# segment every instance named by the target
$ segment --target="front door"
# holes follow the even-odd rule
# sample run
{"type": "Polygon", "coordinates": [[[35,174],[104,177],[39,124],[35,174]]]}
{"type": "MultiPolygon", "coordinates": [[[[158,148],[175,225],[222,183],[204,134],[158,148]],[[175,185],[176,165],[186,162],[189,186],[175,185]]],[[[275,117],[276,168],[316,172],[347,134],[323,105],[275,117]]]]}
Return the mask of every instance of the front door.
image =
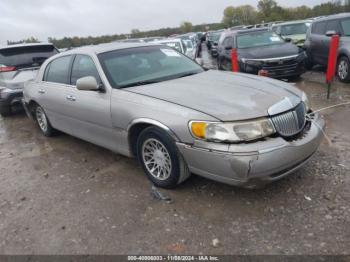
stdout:
{"type": "Polygon", "coordinates": [[[117,151],[118,146],[116,140],[117,132],[112,127],[110,103],[111,99],[111,90],[107,88],[99,91],[90,91],[78,90],[76,87],[76,83],[79,78],[90,76],[95,77],[98,83],[102,83],[99,73],[93,60],[89,55],[76,55],[72,67],[70,82],[70,89],[66,97],[68,104],[68,109],[70,112],[70,121],[74,136],[78,137],[93,143],[112,150],[117,151]]]}

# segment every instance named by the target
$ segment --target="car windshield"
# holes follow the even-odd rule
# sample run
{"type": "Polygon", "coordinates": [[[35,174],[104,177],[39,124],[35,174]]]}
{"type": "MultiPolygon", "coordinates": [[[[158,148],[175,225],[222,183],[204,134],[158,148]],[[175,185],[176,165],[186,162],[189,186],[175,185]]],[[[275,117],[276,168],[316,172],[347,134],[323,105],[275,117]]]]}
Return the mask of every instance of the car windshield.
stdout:
{"type": "Polygon", "coordinates": [[[219,33],[214,33],[210,34],[209,39],[210,40],[214,42],[215,42],[219,41],[221,34],[221,32],[217,32],[219,33]]]}
{"type": "Polygon", "coordinates": [[[190,59],[176,51],[166,46],[149,46],[147,47],[130,48],[103,53],[98,56],[101,64],[108,79],[113,88],[123,88],[160,82],[183,77],[203,72],[205,70],[190,59]]]}
{"type": "Polygon", "coordinates": [[[346,20],[342,20],[341,23],[342,28],[345,36],[350,36],[350,19],[344,19],[346,20]]]}
{"type": "Polygon", "coordinates": [[[302,34],[306,34],[307,31],[310,26],[310,23],[301,23],[299,24],[293,24],[281,26],[281,35],[284,36],[295,35],[302,34]]]}
{"type": "Polygon", "coordinates": [[[246,34],[240,35],[237,38],[237,44],[238,48],[252,48],[256,47],[273,45],[278,44],[284,43],[284,40],[279,36],[275,33],[270,31],[263,31],[259,32],[254,32],[246,34]]]}
{"type": "Polygon", "coordinates": [[[38,67],[48,58],[58,53],[58,52],[53,45],[34,45],[36,46],[31,46],[11,47],[3,49],[0,49],[0,64],[7,66],[15,66],[17,69],[31,67],[38,67]]]}

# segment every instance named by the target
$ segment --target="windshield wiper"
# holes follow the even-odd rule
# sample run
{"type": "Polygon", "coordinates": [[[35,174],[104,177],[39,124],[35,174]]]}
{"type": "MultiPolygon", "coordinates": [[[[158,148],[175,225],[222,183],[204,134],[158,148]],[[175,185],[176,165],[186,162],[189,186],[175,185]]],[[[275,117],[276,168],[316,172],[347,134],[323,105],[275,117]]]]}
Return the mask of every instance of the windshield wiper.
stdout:
{"type": "Polygon", "coordinates": [[[119,86],[119,88],[124,88],[136,86],[140,86],[144,85],[157,83],[161,81],[151,80],[147,80],[145,81],[141,81],[132,83],[119,86]]]}
{"type": "Polygon", "coordinates": [[[189,73],[186,73],[179,76],[178,78],[181,78],[193,75],[198,74],[198,72],[193,72],[189,73]]]}

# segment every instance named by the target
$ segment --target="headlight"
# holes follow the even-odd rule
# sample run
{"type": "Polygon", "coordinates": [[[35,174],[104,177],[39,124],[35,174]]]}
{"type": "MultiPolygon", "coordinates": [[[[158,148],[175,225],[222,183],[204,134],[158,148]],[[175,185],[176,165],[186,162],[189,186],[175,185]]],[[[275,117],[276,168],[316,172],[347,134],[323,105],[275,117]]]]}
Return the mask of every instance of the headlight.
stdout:
{"type": "Polygon", "coordinates": [[[308,112],[311,108],[309,100],[305,92],[302,92],[301,100],[304,102],[306,108],[306,112],[308,112]]]}
{"type": "Polygon", "coordinates": [[[272,123],[270,119],[264,118],[251,121],[247,121],[227,123],[213,122],[198,121],[194,121],[190,122],[190,130],[192,135],[196,138],[209,141],[220,142],[238,142],[255,140],[261,138],[268,136],[276,132],[272,123]]]}

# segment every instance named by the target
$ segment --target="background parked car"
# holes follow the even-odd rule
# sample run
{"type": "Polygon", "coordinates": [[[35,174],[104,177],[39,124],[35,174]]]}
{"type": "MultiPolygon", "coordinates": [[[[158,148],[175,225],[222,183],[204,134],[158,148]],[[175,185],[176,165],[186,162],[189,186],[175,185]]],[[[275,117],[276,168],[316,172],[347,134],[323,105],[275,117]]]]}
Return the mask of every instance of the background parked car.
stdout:
{"type": "Polygon", "coordinates": [[[271,28],[274,32],[281,36],[284,39],[291,39],[292,42],[298,46],[303,47],[306,38],[306,34],[312,22],[312,20],[302,20],[298,21],[293,21],[276,24],[274,24],[271,28]]]}
{"type": "Polygon", "coordinates": [[[155,43],[166,45],[174,49],[183,54],[187,54],[185,53],[187,52],[186,45],[182,39],[176,38],[171,38],[162,40],[152,42],[155,43]]]}
{"type": "Polygon", "coordinates": [[[218,67],[222,70],[231,70],[231,51],[233,47],[237,50],[239,62],[239,71],[254,74],[262,74],[274,78],[289,78],[298,77],[305,72],[304,64],[306,59],[306,55],[304,51],[299,48],[295,45],[289,42],[285,42],[280,36],[266,28],[264,29],[251,29],[232,31],[225,31],[224,36],[219,44],[218,53],[218,67]]]}
{"type": "Polygon", "coordinates": [[[210,33],[207,39],[207,44],[209,51],[210,49],[210,54],[214,57],[216,57],[218,53],[218,44],[221,36],[224,31],[225,30],[219,30],[210,33]]]}
{"type": "Polygon", "coordinates": [[[326,66],[328,61],[329,47],[332,34],[340,34],[340,42],[338,52],[337,74],[341,82],[350,82],[350,34],[350,13],[344,13],[320,18],[313,21],[310,29],[307,34],[307,38],[305,42],[305,47],[307,52],[308,58],[307,66],[310,68],[315,65],[319,65],[326,66]]]}
{"type": "Polygon", "coordinates": [[[32,79],[36,76],[38,70],[44,61],[48,58],[58,53],[58,50],[51,44],[41,44],[24,44],[0,47],[0,114],[3,116],[7,116],[11,114],[13,107],[20,105],[24,83],[32,79]]]}

